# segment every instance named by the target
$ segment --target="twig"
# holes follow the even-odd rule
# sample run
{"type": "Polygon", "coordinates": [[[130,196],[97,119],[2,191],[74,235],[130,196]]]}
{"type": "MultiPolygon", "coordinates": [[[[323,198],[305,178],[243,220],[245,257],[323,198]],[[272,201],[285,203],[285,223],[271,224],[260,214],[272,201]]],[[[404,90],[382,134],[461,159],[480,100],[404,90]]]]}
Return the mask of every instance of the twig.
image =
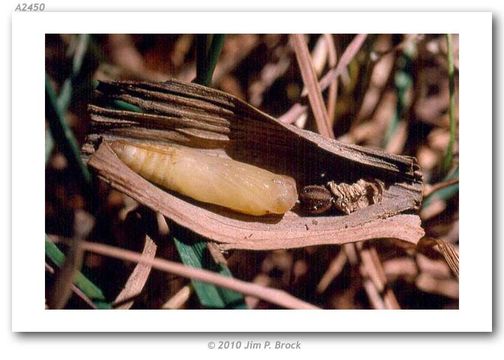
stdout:
{"type": "MultiPolygon", "coordinates": [[[[430,192],[429,196],[424,196],[423,199],[422,208],[425,209],[429,207],[432,202],[436,199],[447,201],[459,192],[459,187],[457,183],[448,185],[436,190],[436,192],[430,192]]],[[[444,183],[453,179],[458,179],[459,175],[459,167],[457,166],[444,177],[442,182],[444,183]]]]}
{"type": "Polygon", "coordinates": [[[459,178],[454,178],[456,179],[449,179],[445,181],[440,182],[436,184],[425,188],[424,192],[423,197],[426,198],[430,196],[434,193],[449,186],[454,185],[459,183],[459,178]]]}
{"type": "MultiPolygon", "coordinates": [[[[322,87],[317,83],[311,61],[307,46],[302,35],[296,34],[291,36],[292,41],[305,84],[308,89],[308,94],[312,111],[316,119],[319,132],[328,137],[334,138],[334,134],[329,124],[326,109],[322,99],[322,87]]],[[[362,242],[357,248],[360,255],[363,266],[361,269],[363,275],[368,275],[371,280],[369,283],[365,280],[365,289],[372,303],[375,308],[399,308],[399,305],[392,290],[385,287],[386,283],[386,279],[383,268],[374,248],[368,250],[371,255],[375,255],[373,259],[368,259],[362,249],[362,242]],[[373,274],[379,274],[383,284],[379,284],[376,277],[372,277],[373,274]]],[[[361,47],[367,35],[358,35],[349,46],[343,55],[337,68],[344,68],[342,64],[346,66],[361,47]]],[[[353,247],[356,244],[347,244],[344,246],[353,247]]],[[[324,78],[334,80],[326,75],[324,78]]]]}
{"type": "Polygon", "coordinates": [[[162,306],[163,309],[180,309],[185,302],[187,302],[187,301],[193,292],[192,286],[188,285],[185,285],[173,296],[167,301],[162,306]]]}
{"type": "MultiPolygon", "coordinates": [[[[333,79],[329,88],[327,103],[327,109],[329,120],[331,127],[333,127],[335,122],[336,112],[337,95],[338,83],[338,79],[337,77],[333,79]]],[[[324,34],[324,39],[327,45],[328,53],[328,63],[331,68],[337,66],[337,54],[336,49],[332,35],[324,34]]]]}
{"type": "Polygon", "coordinates": [[[305,113],[307,109],[307,106],[300,103],[295,103],[289,110],[279,117],[277,119],[283,123],[290,124],[294,123],[297,119],[305,113]]]}
{"type": "MultiPolygon", "coordinates": [[[[329,87],[334,79],[337,79],[345,70],[348,65],[360,49],[364,42],[368,34],[358,34],[348,46],[343,53],[337,66],[327,72],[325,76],[320,80],[319,85],[322,92],[329,87]]],[[[302,101],[295,104],[283,115],[278,119],[285,123],[291,123],[309,108],[302,101]]],[[[302,94],[303,98],[307,94],[302,94]]]]}
{"type": "Polygon", "coordinates": [[[378,306],[382,306],[387,309],[400,309],[400,307],[393,291],[387,285],[387,278],[382,264],[375,247],[370,246],[366,248],[363,247],[363,243],[358,243],[357,248],[361,261],[361,266],[360,268],[361,274],[364,278],[369,280],[373,286],[367,286],[366,291],[372,303],[378,306]],[[377,293],[381,300],[377,302],[373,300],[377,296],[377,293]]]}
{"type": "Polygon", "coordinates": [[[367,278],[364,278],[363,285],[367,295],[372,307],[375,309],[384,309],[386,308],[385,303],[383,299],[380,295],[378,291],[371,280],[367,278]]]}
{"type": "Polygon", "coordinates": [[[218,286],[236,291],[245,295],[253,296],[269,302],[286,308],[299,309],[317,309],[317,306],[305,302],[283,291],[265,287],[233,278],[222,276],[207,270],[193,268],[171,261],[159,258],[149,259],[139,253],[103,244],[84,241],[79,241],[80,248],[85,251],[89,251],[98,254],[128,261],[141,263],[152,266],[153,268],[187,278],[213,284],[218,286]]]}
{"type": "Polygon", "coordinates": [[[317,286],[317,293],[321,294],[324,293],[329,286],[332,281],[340,274],[344,267],[347,261],[347,256],[345,251],[340,251],[337,256],[333,259],[329,265],[328,269],[326,271],[323,275],[317,286]]]}
{"type": "Polygon", "coordinates": [[[336,68],[329,70],[326,74],[321,80],[319,84],[322,91],[328,88],[334,79],[336,79],[343,73],[346,68],[357,54],[367,37],[367,34],[359,34],[355,36],[355,37],[344,51],[336,68]]]}
{"type": "Polygon", "coordinates": [[[334,138],[334,134],[329,124],[329,120],[327,112],[325,108],[319,84],[317,80],[307,45],[302,34],[292,34],[290,37],[296,56],[304,83],[308,91],[308,96],[317,126],[318,132],[322,135],[327,137],[334,138]]]}
{"type": "MultiPolygon", "coordinates": [[[[120,303],[122,304],[116,308],[125,309],[130,309],[134,302],[133,300],[126,302],[123,300],[130,298],[134,295],[142,292],[151,271],[151,266],[142,263],[138,263],[126,282],[123,289],[115,299],[114,303],[120,303]]],[[[146,234],[145,238],[145,242],[142,254],[144,256],[151,259],[155,257],[157,248],[156,244],[146,234]]]]}

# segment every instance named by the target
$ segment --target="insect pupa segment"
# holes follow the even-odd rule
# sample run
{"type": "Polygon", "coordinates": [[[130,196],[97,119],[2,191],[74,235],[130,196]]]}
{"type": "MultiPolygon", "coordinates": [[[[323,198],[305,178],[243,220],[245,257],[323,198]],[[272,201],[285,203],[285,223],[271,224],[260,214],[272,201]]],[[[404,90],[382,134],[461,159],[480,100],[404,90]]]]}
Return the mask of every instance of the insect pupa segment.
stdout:
{"type": "Polygon", "coordinates": [[[384,184],[381,180],[375,179],[369,181],[362,179],[353,184],[339,183],[332,181],[328,182],[326,186],[320,185],[308,185],[302,188],[300,194],[300,201],[302,209],[309,214],[315,215],[324,213],[333,208],[347,215],[355,211],[380,202],[382,199],[384,188],[384,184]]]}
{"type": "Polygon", "coordinates": [[[276,174],[252,165],[229,159],[208,155],[198,150],[174,146],[166,146],[135,144],[118,141],[110,145],[119,158],[134,171],[146,179],[160,186],[187,196],[199,201],[223,206],[239,212],[252,215],[283,214],[294,206],[298,197],[295,180],[290,177],[276,174]]]}

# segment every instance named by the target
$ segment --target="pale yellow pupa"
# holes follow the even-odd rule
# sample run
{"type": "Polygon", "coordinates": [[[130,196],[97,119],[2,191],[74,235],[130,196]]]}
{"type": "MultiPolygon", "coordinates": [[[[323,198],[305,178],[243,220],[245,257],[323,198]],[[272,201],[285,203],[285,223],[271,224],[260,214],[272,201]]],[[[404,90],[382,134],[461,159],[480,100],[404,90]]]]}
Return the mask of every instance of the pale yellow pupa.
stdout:
{"type": "Polygon", "coordinates": [[[110,145],[119,158],[134,171],[146,179],[160,186],[202,202],[219,205],[242,213],[258,216],[268,214],[283,214],[294,206],[298,198],[295,180],[289,176],[279,175],[249,164],[206,154],[199,150],[176,146],[167,146],[128,143],[123,141],[115,141],[110,145]]]}

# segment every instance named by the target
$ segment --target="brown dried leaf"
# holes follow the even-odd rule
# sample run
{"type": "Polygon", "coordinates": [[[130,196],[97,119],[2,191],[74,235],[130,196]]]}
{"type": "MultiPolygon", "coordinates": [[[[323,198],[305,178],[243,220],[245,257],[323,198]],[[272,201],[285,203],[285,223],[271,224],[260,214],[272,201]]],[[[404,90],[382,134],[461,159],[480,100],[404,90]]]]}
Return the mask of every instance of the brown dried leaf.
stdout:
{"type": "Polygon", "coordinates": [[[414,158],[388,154],[383,151],[348,145],[284,124],[230,95],[210,88],[171,80],[164,83],[109,82],[100,84],[101,98],[111,97],[132,103],[143,108],[145,113],[112,110],[96,106],[90,107],[93,128],[83,149],[85,157],[91,156],[88,163],[105,181],[136,200],[187,228],[219,243],[222,249],[234,248],[260,250],[301,247],[320,244],[341,244],[375,238],[393,237],[415,244],[423,234],[418,215],[400,215],[404,212],[417,211],[422,198],[421,174],[414,158]],[[272,216],[257,217],[238,214],[220,207],[200,203],[159,189],[132,171],[118,159],[106,142],[120,139],[157,143],[176,143],[199,148],[203,151],[245,162],[262,167],[279,174],[287,174],[295,178],[298,188],[331,180],[350,183],[366,177],[379,178],[387,184],[382,201],[345,216],[329,216],[305,217],[295,208],[283,216],[272,216]]]}

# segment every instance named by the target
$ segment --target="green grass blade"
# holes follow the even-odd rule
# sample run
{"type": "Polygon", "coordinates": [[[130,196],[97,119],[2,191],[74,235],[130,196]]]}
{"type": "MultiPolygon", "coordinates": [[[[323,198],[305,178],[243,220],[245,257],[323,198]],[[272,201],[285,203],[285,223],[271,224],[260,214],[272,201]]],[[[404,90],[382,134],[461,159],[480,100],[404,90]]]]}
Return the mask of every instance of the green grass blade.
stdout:
{"type": "MultiPolygon", "coordinates": [[[[100,309],[106,309],[111,308],[111,304],[107,302],[105,297],[101,289],[97,286],[84,275],[80,271],[75,275],[74,284],[100,309]]],[[[56,266],[61,267],[64,263],[65,259],[65,255],[46,235],[45,244],[45,254],[56,266]]]]}
{"type": "Polygon", "coordinates": [[[396,105],[396,109],[387,129],[381,146],[385,148],[395,133],[399,124],[405,113],[409,105],[408,100],[407,93],[413,84],[412,63],[413,48],[409,49],[406,49],[399,57],[397,61],[397,69],[394,76],[394,85],[397,96],[396,105]]]}
{"type": "MultiPolygon", "coordinates": [[[[175,235],[173,238],[182,262],[186,265],[197,268],[201,268],[217,272],[222,275],[232,277],[230,270],[226,267],[215,263],[209,253],[205,240],[194,234],[183,232],[181,237],[175,235]],[[191,243],[179,240],[180,237],[186,239],[192,237],[191,243]]],[[[198,35],[196,39],[197,53],[197,75],[194,82],[202,85],[209,86],[211,81],[216,64],[224,43],[225,35],[219,34],[215,34],[210,41],[211,35],[198,35]]],[[[247,308],[242,294],[226,289],[219,288],[213,285],[196,281],[192,281],[192,285],[199,300],[202,306],[208,308],[247,308]]]]}
{"type": "Polygon", "coordinates": [[[141,108],[135,105],[129,103],[125,101],[119,100],[114,100],[116,99],[112,100],[111,105],[114,109],[127,111],[136,112],[140,113],[143,110],[141,108]]]}
{"type": "Polygon", "coordinates": [[[224,34],[216,34],[212,36],[208,35],[198,35],[197,40],[197,76],[194,82],[202,85],[209,86],[211,85],[212,77],[219,57],[224,44],[225,36],[224,34]],[[212,39],[210,42],[210,36],[212,39]]]}
{"type": "MultiPolygon", "coordinates": [[[[143,111],[140,107],[122,100],[120,100],[109,98],[111,99],[107,99],[107,102],[102,105],[111,107],[111,109],[128,111],[141,113],[143,111]]],[[[92,89],[96,90],[99,85],[99,81],[95,80],[94,79],[91,83],[92,89]]]]}
{"type": "Polygon", "coordinates": [[[224,34],[215,34],[213,36],[209,51],[207,57],[207,69],[206,74],[205,81],[204,85],[209,86],[211,85],[212,78],[216,65],[224,44],[225,36],[224,34]]]}
{"type": "Polygon", "coordinates": [[[450,133],[450,137],[443,161],[443,173],[446,174],[450,169],[452,165],[453,159],[453,150],[455,142],[456,133],[455,110],[455,90],[454,69],[453,50],[452,37],[451,33],[446,35],[447,43],[448,73],[449,81],[449,115],[450,133]]]}
{"type": "Polygon", "coordinates": [[[51,134],[55,142],[60,148],[67,160],[70,166],[77,172],[79,179],[82,183],[87,193],[91,193],[92,181],[91,174],[80,158],[80,150],[76,140],[72,131],[66,123],[64,116],[58,106],[56,94],[51,84],[49,79],[46,74],[45,85],[45,115],[48,122],[51,134]]]}
{"type": "Polygon", "coordinates": [[[204,80],[206,76],[207,62],[207,58],[210,41],[210,35],[204,34],[198,34],[196,37],[196,78],[193,82],[200,84],[204,84],[204,80]]]}
{"type": "MultiPolygon", "coordinates": [[[[225,266],[215,263],[208,250],[205,240],[199,239],[196,235],[192,237],[194,241],[189,244],[174,237],[173,238],[181,259],[184,264],[195,268],[202,268],[213,271],[225,276],[232,277],[230,270],[225,266]]],[[[199,300],[202,306],[206,308],[221,309],[225,308],[246,309],[247,307],[245,303],[243,295],[231,290],[218,287],[214,285],[192,280],[192,285],[199,300]]]]}

